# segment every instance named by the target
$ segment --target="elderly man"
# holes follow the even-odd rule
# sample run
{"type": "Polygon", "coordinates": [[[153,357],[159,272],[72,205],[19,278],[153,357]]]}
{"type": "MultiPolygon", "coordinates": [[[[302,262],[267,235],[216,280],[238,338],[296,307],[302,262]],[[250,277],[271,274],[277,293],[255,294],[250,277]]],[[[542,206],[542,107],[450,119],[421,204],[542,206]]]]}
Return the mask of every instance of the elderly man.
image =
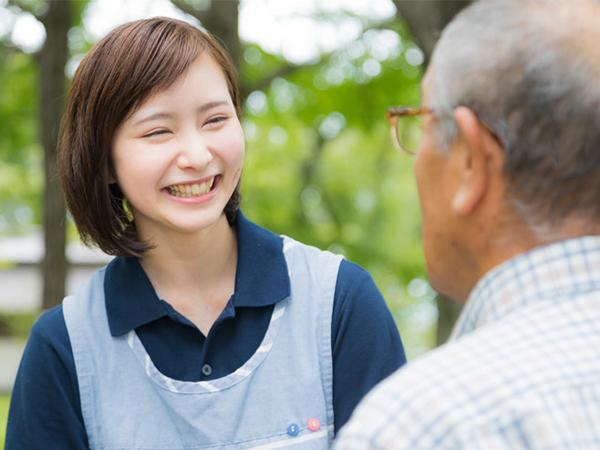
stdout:
{"type": "MultiPolygon", "coordinates": [[[[600,2],[593,0],[483,0],[462,11],[444,31],[423,82],[422,108],[392,108],[389,113],[394,126],[406,116],[423,115],[423,134],[416,153],[415,170],[423,218],[423,240],[429,278],[434,288],[466,304],[449,342],[395,373],[368,395],[341,433],[336,449],[600,449],[600,2]]],[[[405,144],[401,133],[397,143],[405,144]]]]}

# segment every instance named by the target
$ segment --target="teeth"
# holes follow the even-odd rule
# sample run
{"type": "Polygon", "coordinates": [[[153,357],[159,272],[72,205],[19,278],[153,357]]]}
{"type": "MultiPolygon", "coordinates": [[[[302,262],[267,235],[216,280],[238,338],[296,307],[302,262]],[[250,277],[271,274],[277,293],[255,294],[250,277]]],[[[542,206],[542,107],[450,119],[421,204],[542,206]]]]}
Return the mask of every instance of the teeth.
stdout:
{"type": "Polygon", "coordinates": [[[172,185],[167,188],[170,194],[177,197],[187,198],[194,197],[207,193],[212,189],[214,183],[215,177],[212,178],[202,183],[186,184],[182,184],[172,185]]]}

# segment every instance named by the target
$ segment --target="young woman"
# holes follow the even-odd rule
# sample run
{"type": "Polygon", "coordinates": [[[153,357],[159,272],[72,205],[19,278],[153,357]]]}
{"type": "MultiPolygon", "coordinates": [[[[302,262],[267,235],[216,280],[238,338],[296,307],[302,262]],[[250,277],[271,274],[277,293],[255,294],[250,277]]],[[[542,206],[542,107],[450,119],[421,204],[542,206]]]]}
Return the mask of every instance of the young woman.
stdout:
{"type": "Polygon", "coordinates": [[[236,76],[226,53],[208,33],[174,19],[156,18],[127,23],[113,30],[88,53],[75,74],[66,110],[61,140],[60,171],[68,204],[83,240],[117,257],[60,306],[45,313],[34,326],[18,374],[12,398],[7,437],[7,449],[106,449],[302,448],[327,449],[336,430],[346,422],[356,404],[370,388],[405,362],[401,341],[389,311],[367,271],[339,257],[274,234],[248,221],[239,210],[239,186],[244,154],[244,138],[239,119],[240,103],[236,76]]]}

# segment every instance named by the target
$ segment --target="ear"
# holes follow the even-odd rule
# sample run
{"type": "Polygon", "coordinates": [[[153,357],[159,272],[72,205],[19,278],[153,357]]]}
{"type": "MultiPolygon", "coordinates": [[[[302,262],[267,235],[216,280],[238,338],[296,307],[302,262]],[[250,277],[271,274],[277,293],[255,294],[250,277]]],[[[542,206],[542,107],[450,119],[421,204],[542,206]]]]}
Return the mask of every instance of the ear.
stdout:
{"type": "Polygon", "coordinates": [[[466,215],[473,213],[484,199],[491,185],[492,177],[501,175],[503,157],[503,153],[497,142],[490,132],[479,120],[473,111],[468,108],[460,106],[454,112],[454,116],[459,132],[459,138],[456,143],[457,148],[453,149],[453,164],[458,176],[458,186],[453,196],[452,205],[453,209],[457,214],[466,215]]]}

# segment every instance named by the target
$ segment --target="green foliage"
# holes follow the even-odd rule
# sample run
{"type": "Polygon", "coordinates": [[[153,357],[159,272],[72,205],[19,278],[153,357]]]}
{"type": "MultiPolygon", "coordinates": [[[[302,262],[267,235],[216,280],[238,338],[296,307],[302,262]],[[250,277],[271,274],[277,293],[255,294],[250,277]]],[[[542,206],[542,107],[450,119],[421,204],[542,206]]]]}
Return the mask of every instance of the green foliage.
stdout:
{"type": "Polygon", "coordinates": [[[9,5],[17,6],[21,10],[26,11],[38,16],[44,12],[46,8],[46,0],[8,0],[9,5]]]}
{"type": "Polygon", "coordinates": [[[40,146],[37,140],[37,91],[35,63],[32,56],[0,46],[0,85],[5,86],[0,97],[0,121],[3,125],[0,139],[0,232],[22,230],[32,223],[39,223],[39,199],[42,178],[40,146]]]}
{"type": "Polygon", "coordinates": [[[30,148],[36,142],[37,93],[35,65],[32,56],[4,47],[0,47],[0,82],[3,87],[0,99],[0,118],[3,124],[3,131],[0,135],[0,146],[3,150],[2,155],[4,162],[13,163],[28,163],[29,155],[26,149],[30,148]]]}
{"type": "MultiPolygon", "coordinates": [[[[0,121],[2,125],[0,135],[0,234],[25,233],[41,223],[41,194],[43,187],[43,157],[38,135],[38,75],[35,55],[23,53],[14,48],[7,42],[0,42],[0,86],[4,86],[0,93],[0,121]]],[[[74,25],[69,34],[69,44],[74,63],[90,48],[92,44],[82,25],[82,15],[90,1],[78,0],[72,3],[74,25]]],[[[20,0],[11,2],[20,9],[37,14],[43,12],[46,7],[46,0],[20,0]]]]}

